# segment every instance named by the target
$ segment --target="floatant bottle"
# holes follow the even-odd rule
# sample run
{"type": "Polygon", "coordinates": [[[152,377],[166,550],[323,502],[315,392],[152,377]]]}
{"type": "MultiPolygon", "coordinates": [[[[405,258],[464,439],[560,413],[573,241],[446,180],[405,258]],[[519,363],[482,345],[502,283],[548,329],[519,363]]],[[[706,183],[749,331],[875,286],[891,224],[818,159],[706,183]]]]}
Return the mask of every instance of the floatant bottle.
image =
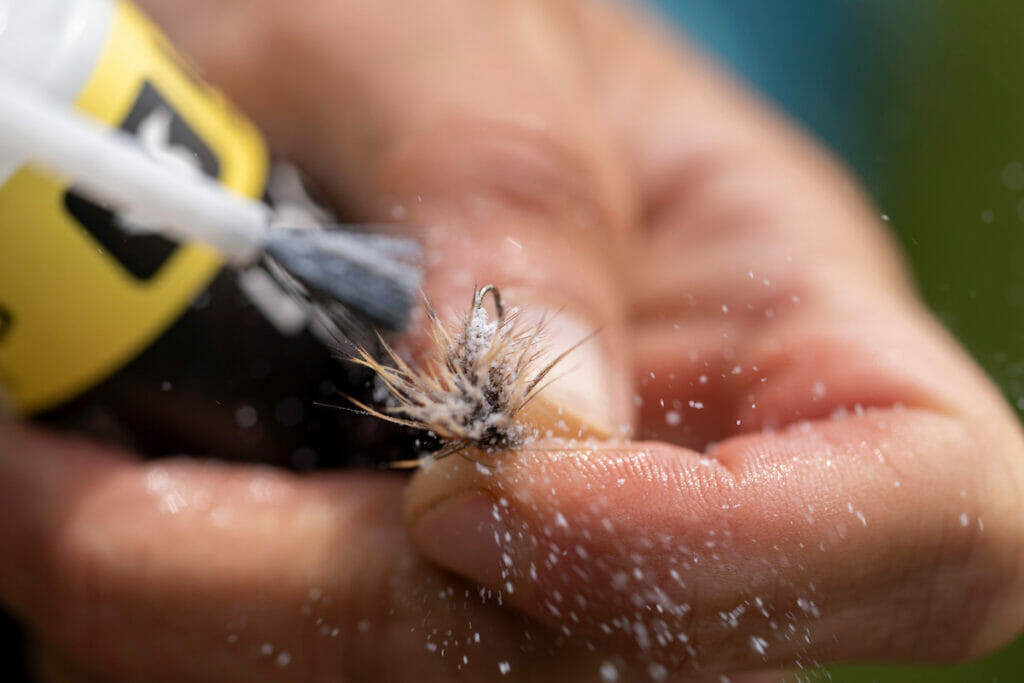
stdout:
{"type": "MultiPolygon", "coordinates": [[[[38,171],[0,150],[0,403],[5,409],[55,427],[80,429],[151,455],[175,453],[272,462],[303,468],[378,460],[383,426],[328,406],[346,403],[339,390],[351,393],[358,380],[309,329],[307,314],[258,268],[238,273],[225,269],[212,249],[127,230],[114,212],[77,194],[74,185],[38,171]]],[[[0,78],[131,134],[155,157],[192,165],[234,191],[252,197],[263,196],[268,179],[268,150],[258,131],[195,73],[151,23],[126,0],[0,0],[0,78]]]]}

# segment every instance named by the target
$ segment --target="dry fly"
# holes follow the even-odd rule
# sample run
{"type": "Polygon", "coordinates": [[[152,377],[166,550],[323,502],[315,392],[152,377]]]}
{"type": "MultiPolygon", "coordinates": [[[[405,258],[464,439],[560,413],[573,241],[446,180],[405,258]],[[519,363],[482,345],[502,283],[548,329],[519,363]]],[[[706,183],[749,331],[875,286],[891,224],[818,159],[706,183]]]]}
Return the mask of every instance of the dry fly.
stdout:
{"type": "MultiPolygon", "coordinates": [[[[458,326],[445,327],[427,299],[426,308],[435,351],[420,369],[410,366],[380,337],[383,361],[379,361],[364,348],[358,348],[352,361],[373,371],[387,390],[391,402],[379,411],[350,397],[352,402],[367,413],[387,421],[431,432],[444,441],[444,446],[433,456],[443,457],[471,446],[490,453],[520,446],[527,437],[527,429],[515,419],[523,409],[547,385],[544,381],[555,366],[586,339],[580,341],[543,366],[537,367],[544,349],[540,343],[544,322],[528,327],[522,324],[516,311],[506,316],[499,291],[493,284],[475,290],[470,309],[458,326]],[[489,293],[493,299],[496,318],[491,320],[483,303],[489,293]]],[[[391,463],[391,467],[416,467],[419,460],[405,460],[391,463]]]]}

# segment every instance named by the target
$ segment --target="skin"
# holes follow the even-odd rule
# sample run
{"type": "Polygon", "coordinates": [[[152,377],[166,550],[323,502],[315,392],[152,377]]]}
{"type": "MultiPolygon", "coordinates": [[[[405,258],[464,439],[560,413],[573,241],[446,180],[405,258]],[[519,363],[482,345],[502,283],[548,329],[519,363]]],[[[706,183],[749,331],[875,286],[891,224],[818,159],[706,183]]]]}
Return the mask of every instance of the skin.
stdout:
{"type": "MultiPolygon", "coordinates": [[[[180,460],[145,463],[80,438],[45,433],[11,422],[0,425],[0,598],[32,631],[40,676],[52,680],[423,680],[558,679],[694,679],[847,660],[954,661],[987,653],[1017,634],[1024,619],[1024,463],[1020,427],[994,388],[918,301],[889,239],[853,182],[824,152],[691,50],[677,44],[634,11],[593,1],[429,2],[148,0],[142,3],[181,48],[263,128],[277,149],[306,168],[348,214],[373,221],[403,216],[431,254],[425,289],[439,310],[465,310],[473,283],[496,282],[511,305],[561,311],[551,324],[552,345],[564,348],[598,326],[600,335],[577,351],[547,399],[608,434],[632,430],[636,441],[544,449],[439,461],[408,480],[392,473],[292,474],[262,468],[180,460]]],[[[422,351],[423,335],[413,330],[406,345],[422,351]]]]}

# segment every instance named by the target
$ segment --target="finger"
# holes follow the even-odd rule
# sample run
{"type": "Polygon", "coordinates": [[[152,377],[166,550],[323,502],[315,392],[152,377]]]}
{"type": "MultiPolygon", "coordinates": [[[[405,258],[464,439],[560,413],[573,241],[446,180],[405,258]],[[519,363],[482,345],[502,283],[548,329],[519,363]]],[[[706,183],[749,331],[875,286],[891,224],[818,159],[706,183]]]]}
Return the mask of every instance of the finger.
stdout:
{"type": "MultiPolygon", "coordinates": [[[[889,238],[852,177],[814,141],[709,60],[655,22],[613,3],[578,5],[581,37],[595,54],[607,56],[594,69],[600,100],[638,179],[648,234],[661,249],[647,249],[650,257],[673,260],[674,268],[658,268],[644,274],[636,290],[638,300],[660,311],[650,296],[691,290],[679,283],[702,283],[715,272],[746,278],[748,269],[721,266],[729,260],[715,257],[721,248],[767,265],[781,259],[775,270],[804,256],[826,257],[831,275],[841,278],[850,270],[868,270],[876,276],[872,282],[892,295],[909,295],[908,280],[889,238]]],[[[758,287],[772,274],[754,270],[758,287]]]]}
{"type": "MultiPolygon", "coordinates": [[[[601,58],[595,71],[604,105],[640,185],[646,237],[632,280],[631,306],[637,343],[635,362],[642,401],[641,436],[668,439],[697,449],[732,434],[772,425],[743,419],[755,402],[750,396],[773,386],[786,393],[765,366],[779,368],[767,346],[778,341],[792,340],[786,360],[810,358],[800,347],[838,349],[851,328],[868,321],[879,305],[892,310],[892,320],[909,317],[917,327],[922,317],[899,259],[879,221],[849,175],[804,135],[697,53],[664,34],[660,28],[611,4],[580,6],[582,37],[601,58]]],[[[810,398],[815,385],[839,391],[840,378],[808,377],[823,366],[811,363],[803,374],[807,384],[790,393],[810,398]]],[[[880,381],[879,400],[897,380],[884,380],[882,372],[865,373],[864,363],[845,374],[880,381]]],[[[808,405],[794,405],[761,411],[799,415],[808,405]]],[[[876,360],[885,343],[879,339],[861,357],[876,360]]],[[[827,402],[820,401],[802,416],[813,419],[827,402]]]]}
{"type": "Polygon", "coordinates": [[[88,680],[381,680],[418,680],[487,679],[506,668],[512,680],[540,680],[559,671],[597,672],[602,660],[570,643],[556,648],[548,629],[503,610],[468,585],[418,559],[408,541],[400,515],[401,478],[377,475],[298,477],[270,469],[220,465],[187,460],[143,463],[77,440],[47,436],[5,424],[0,434],[0,552],[5,560],[0,576],[0,598],[51,655],[43,661],[88,680]]]}
{"type": "Polygon", "coordinates": [[[699,322],[683,318],[675,325],[639,325],[636,344],[638,364],[649,372],[641,381],[643,433],[698,449],[733,435],[775,429],[798,422],[867,408],[904,405],[981,418],[987,414],[1002,424],[1014,421],[997,392],[940,325],[918,306],[885,300],[863,301],[859,294],[790,308],[759,324],[744,324],[728,320],[699,322]]]}
{"type": "Polygon", "coordinates": [[[1020,445],[1018,436],[990,432],[987,425],[918,410],[870,410],[860,416],[809,423],[775,434],[737,437],[724,442],[710,457],[664,444],[641,443],[576,452],[511,452],[489,468],[453,456],[416,475],[406,509],[417,546],[427,557],[501,593],[504,600],[584,643],[656,662],[673,671],[708,674],[794,664],[802,668],[836,660],[904,658],[945,661],[971,656],[999,645],[1020,627],[1022,600],[1019,480],[1022,466],[1001,456],[1020,445]]]}
{"type": "MultiPolygon", "coordinates": [[[[277,146],[308,169],[358,219],[408,222],[424,243],[427,256],[426,292],[443,317],[464,314],[475,286],[497,284],[510,305],[557,314],[548,327],[548,344],[555,355],[600,328],[599,338],[575,351],[566,376],[551,388],[564,394],[559,401],[610,433],[631,421],[622,294],[614,278],[633,222],[630,186],[593,105],[585,63],[575,52],[574,28],[557,2],[462,3],[453,1],[405,4],[399,21],[391,4],[373,2],[339,3],[311,0],[282,14],[269,11],[274,30],[260,34],[268,47],[258,53],[211,46],[206,32],[216,31],[218,11],[206,30],[178,24],[169,11],[163,14],[173,34],[206,67],[208,74],[261,123],[277,146]],[[254,59],[261,79],[249,79],[254,59]]],[[[420,348],[427,343],[419,321],[413,321],[413,343],[420,348]]]]}

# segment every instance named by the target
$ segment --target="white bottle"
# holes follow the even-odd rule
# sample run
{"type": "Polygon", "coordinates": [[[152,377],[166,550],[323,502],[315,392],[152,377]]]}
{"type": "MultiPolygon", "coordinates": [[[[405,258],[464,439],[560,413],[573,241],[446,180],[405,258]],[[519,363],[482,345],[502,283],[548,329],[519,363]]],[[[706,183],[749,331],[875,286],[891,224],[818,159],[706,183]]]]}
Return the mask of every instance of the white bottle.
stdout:
{"type": "MultiPolygon", "coordinates": [[[[71,106],[94,69],[110,30],[113,6],[109,0],[0,0],[0,78],[49,98],[63,105],[71,106]]],[[[25,160],[0,157],[0,185],[25,160]]]]}
{"type": "MultiPolygon", "coordinates": [[[[10,151],[0,154],[0,399],[21,414],[38,414],[67,402],[116,373],[169,328],[220,271],[222,262],[218,253],[199,244],[165,243],[126,231],[105,205],[90,201],[67,179],[41,172],[10,151]]],[[[156,120],[159,141],[189,156],[204,173],[242,196],[261,197],[266,184],[268,152],[257,130],[210,87],[202,84],[163,36],[129,0],[0,0],[0,76],[8,92],[32,94],[49,101],[57,112],[74,108],[100,125],[121,130],[146,142],[156,120]]]]}

